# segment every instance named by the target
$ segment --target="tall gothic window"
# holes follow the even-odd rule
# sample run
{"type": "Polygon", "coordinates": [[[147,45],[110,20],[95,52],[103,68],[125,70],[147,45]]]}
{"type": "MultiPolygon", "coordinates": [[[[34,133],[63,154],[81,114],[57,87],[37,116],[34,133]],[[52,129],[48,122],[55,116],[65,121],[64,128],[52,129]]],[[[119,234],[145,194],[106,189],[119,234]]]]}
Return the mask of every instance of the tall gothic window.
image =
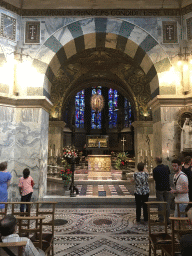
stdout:
{"type": "Polygon", "coordinates": [[[126,99],[128,98],[124,98],[124,127],[129,127],[131,124],[131,103],[126,99]]]}
{"type": "Polygon", "coordinates": [[[84,90],[83,90],[79,92],[78,92],[75,97],[75,124],[77,128],[84,128],[84,117],[85,103],[84,94],[84,90]]]}
{"type": "MultiPolygon", "coordinates": [[[[95,110],[91,109],[91,129],[101,129],[101,112],[96,112],[95,110]]],[[[92,91],[92,95],[96,94],[97,93],[98,95],[102,95],[101,88],[99,85],[97,88],[93,88],[92,91]]]]}
{"type": "Polygon", "coordinates": [[[110,88],[108,92],[108,99],[109,115],[109,128],[116,128],[117,124],[117,113],[118,99],[118,95],[117,90],[114,90],[110,88]]]}

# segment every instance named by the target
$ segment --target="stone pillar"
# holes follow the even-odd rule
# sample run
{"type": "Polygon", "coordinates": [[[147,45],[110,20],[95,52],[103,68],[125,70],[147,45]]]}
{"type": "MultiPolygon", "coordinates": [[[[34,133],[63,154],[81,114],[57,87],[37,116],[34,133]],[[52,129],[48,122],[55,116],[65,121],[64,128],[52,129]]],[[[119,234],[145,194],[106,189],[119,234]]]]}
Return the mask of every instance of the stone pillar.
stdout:
{"type": "Polygon", "coordinates": [[[8,171],[12,173],[11,185],[8,190],[9,200],[16,201],[20,200],[18,185],[19,179],[22,175],[23,170],[26,168],[30,168],[30,173],[34,180],[35,184],[33,196],[35,200],[41,199],[46,194],[47,184],[47,167],[48,145],[48,133],[49,111],[52,105],[50,101],[45,96],[29,97],[25,97],[25,98],[13,96],[9,98],[0,96],[0,161],[8,161],[8,171]]]}
{"type": "Polygon", "coordinates": [[[48,142],[49,148],[49,156],[56,156],[61,155],[63,148],[63,130],[66,124],[64,121],[50,121],[49,124],[49,144],[48,142]]]}
{"type": "Polygon", "coordinates": [[[146,162],[146,159],[148,159],[148,170],[150,170],[151,164],[151,152],[153,156],[153,122],[151,121],[136,121],[132,123],[132,124],[134,128],[134,136],[135,156],[135,161],[137,167],[138,162],[146,162]]]}
{"type": "Polygon", "coordinates": [[[148,105],[152,108],[154,125],[153,124],[154,138],[154,152],[155,152],[154,156],[161,156],[164,164],[171,166],[171,161],[175,158],[180,157],[178,158],[184,157],[180,151],[180,143],[181,129],[178,123],[178,119],[180,118],[182,114],[190,111],[192,112],[192,97],[183,95],[184,96],[173,96],[159,95],[153,99],[148,105]]]}

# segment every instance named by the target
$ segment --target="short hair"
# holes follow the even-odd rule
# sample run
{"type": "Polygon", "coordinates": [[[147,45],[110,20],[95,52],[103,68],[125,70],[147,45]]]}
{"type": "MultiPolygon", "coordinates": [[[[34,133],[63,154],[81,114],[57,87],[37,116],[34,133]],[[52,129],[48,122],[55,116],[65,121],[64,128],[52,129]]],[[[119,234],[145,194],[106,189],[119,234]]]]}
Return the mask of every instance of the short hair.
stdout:
{"type": "Polygon", "coordinates": [[[138,171],[143,171],[144,170],[144,166],[145,166],[143,162],[139,162],[141,163],[138,163],[137,167],[138,171]]]}
{"type": "Polygon", "coordinates": [[[175,163],[179,165],[177,166],[181,166],[181,161],[177,159],[174,159],[173,158],[172,163],[175,163]]]}
{"type": "Polygon", "coordinates": [[[6,162],[1,162],[0,165],[0,171],[3,171],[7,169],[7,162],[5,161],[6,162]]]}
{"type": "Polygon", "coordinates": [[[191,156],[186,156],[184,159],[184,163],[188,164],[191,160],[191,156]]]}
{"type": "Polygon", "coordinates": [[[162,158],[160,157],[156,157],[155,159],[156,163],[161,164],[162,162],[162,158]]]}
{"type": "Polygon", "coordinates": [[[30,174],[30,170],[27,168],[26,167],[23,171],[23,178],[26,179],[28,178],[30,174]]]}
{"type": "Polygon", "coordinates": [[[0,221],[0,234],[3,236],[7,236],[13,234],[15,231],[15,227],[17,223],[17,221],[15,217],[13,215],[9,214],[7,215],[2,219],[0,221]]]}

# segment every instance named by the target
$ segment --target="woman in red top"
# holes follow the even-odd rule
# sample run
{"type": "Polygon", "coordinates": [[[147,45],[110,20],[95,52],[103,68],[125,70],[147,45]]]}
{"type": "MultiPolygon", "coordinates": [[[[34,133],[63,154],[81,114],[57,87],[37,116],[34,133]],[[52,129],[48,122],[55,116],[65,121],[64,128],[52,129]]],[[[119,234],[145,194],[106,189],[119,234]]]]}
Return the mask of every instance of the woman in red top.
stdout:
{"type": "MultiPolygon", "coordinates": [[[[20,178],[19,183],[19,188],[21,196],[21,202],[30,202],[32,196],[34,183],[33,179],[30,175],[30,170],[27,168],[26,167],[23,171],[23,177],[20,178]]],[[[20,212],[24,212],[24,204],[21,204],[20,208],[20,212]]],[[[26,203],[26,212],[28,212],[28,206],[26,203]]]]}

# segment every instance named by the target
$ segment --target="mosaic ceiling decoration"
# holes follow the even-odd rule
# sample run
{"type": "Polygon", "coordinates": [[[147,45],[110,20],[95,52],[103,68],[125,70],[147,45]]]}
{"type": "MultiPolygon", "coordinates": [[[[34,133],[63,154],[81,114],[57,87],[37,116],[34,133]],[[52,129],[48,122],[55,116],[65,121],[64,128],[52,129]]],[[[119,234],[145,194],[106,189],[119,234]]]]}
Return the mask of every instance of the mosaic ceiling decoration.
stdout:
{"type": "Polygon", "coordinates": [[[56,108],[60,108],[60,116],[63,108],[71,97],[84,88],[90,87],[90,81],[97,81],[100,83],[105,80],[109,81],[109,85],[106,85],[106,87],[110,86],[119,91],[133,102],[134,101],[138,119],[141,114],[147,111],[147,104],[150,100],[150,88],[145,74],[141,68],[133,62],[131,58],[117,50],[108,49],[92,50],[87,50],[79,54],[77,54],[67,61],[65,65],[61,67],[53,83],[51,94],[51,101],[53,102],[54,106],[52,110],[54,112],[56,108]]]}

